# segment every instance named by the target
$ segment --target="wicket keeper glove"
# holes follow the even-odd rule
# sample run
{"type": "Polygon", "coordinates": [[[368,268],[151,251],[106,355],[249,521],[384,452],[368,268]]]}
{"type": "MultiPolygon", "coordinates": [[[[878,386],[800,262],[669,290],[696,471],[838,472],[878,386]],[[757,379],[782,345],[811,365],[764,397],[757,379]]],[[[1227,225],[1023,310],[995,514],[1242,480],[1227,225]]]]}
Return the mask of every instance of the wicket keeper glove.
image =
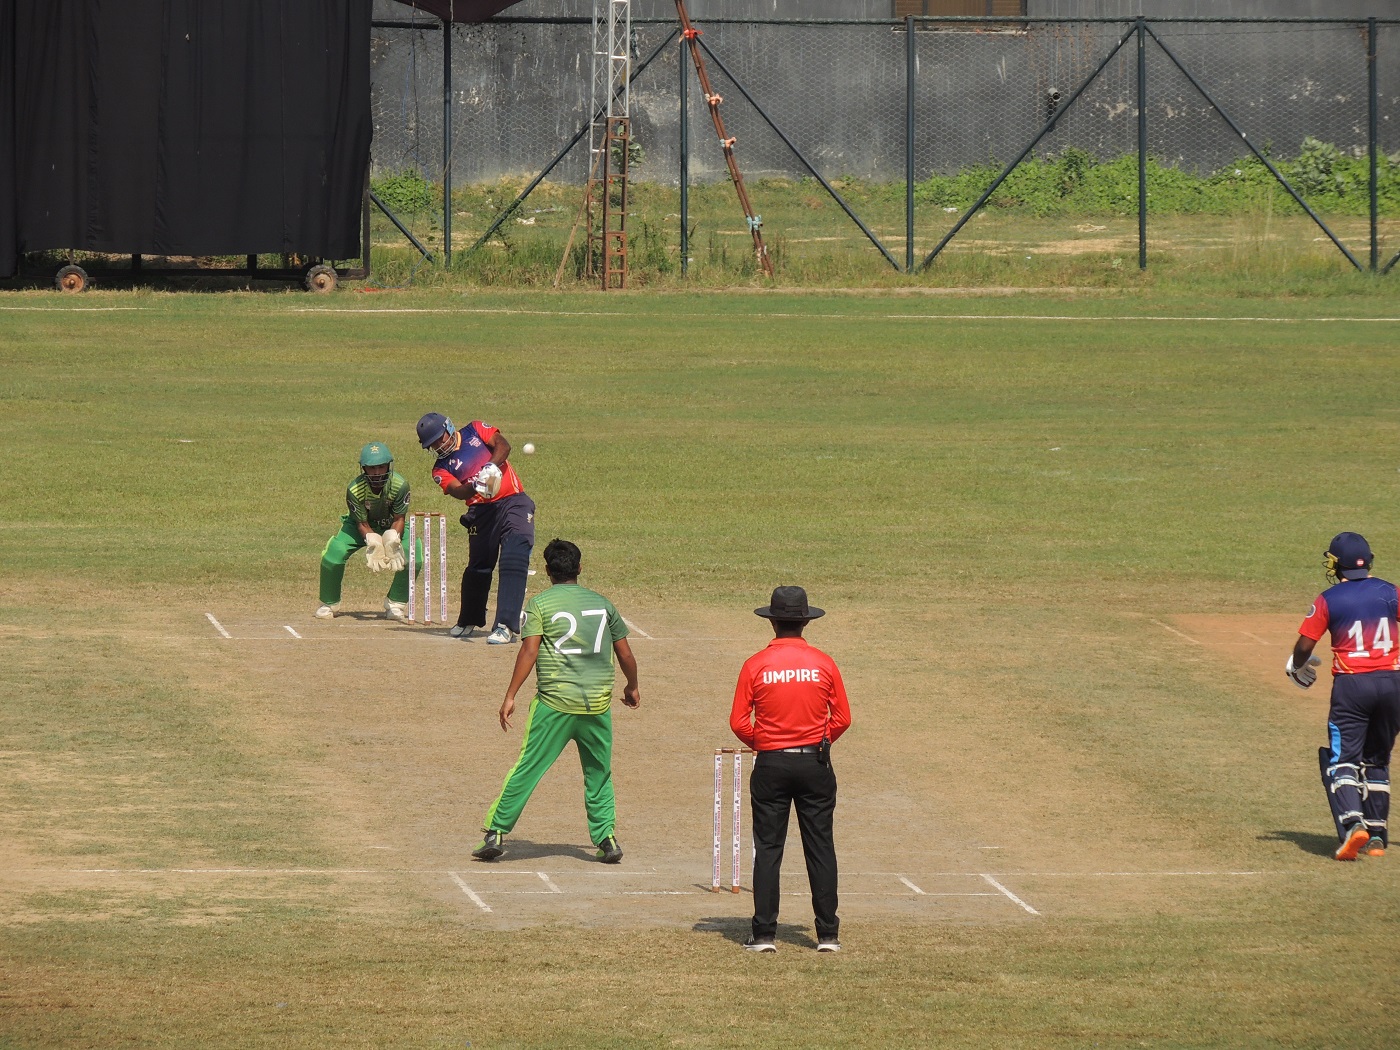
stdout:
{"type": "Polygon", "coordinates": [[[384,539],[379,535],[371,532],[365,535],[366,555],[366,563],[372,572],[379,573],[385,566],[385,558],[384,539]]]}
{"type": "Polygon", "coordinates": [[[386,530],[383,534],[384,546],[382,564],[383,568],[396,572],[403,570],[406,566],[406,559],[403,551],[401,538],[398,532],[392,528],[386,530]]]}
{"type": "Polygon", "coordinates": [[[1285,673],[1299,688],[1307,689],[1315,682],[1317,675],[1315,668],[1321,663],[1320,657],[1312,656],[1300,667],[1295,667],[1293,663],[1293,657],[1290,653],[1285,669],[1285,673]]]}
{"type": "Polygon", "coordinates": [[[473,477],[471,484],[477,493],[489,499],[494,498],[499,491],[503,476],[502,472],[498,466],[493,463],[488,463],[473,477]]]}

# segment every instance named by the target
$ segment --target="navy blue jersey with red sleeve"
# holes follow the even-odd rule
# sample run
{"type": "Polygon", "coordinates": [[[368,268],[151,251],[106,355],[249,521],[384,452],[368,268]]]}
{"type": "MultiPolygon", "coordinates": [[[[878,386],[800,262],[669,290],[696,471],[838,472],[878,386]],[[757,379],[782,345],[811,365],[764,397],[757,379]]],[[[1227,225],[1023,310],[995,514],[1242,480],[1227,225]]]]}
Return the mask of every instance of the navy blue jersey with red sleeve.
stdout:
{"type": "MultiPolygon", "coordinates": [[[[460,441],[457,448],[448,454],[437,459],[432,472],[434,479],[444,491],[453,483],[469,483],[492,458],[492,450],[490,444],[499,432],[497,428],[480,421],[475,421],[459,430],[460,441]]],[[[465,502],[469,505],[495,501],[523,492],[523,485],[508,461],[501,464],[502,481],[496,496],[490,499],[475,493],[465,502]]]]}
{"type": "Polygon", "coordinates": [[[1397,647],[1397,587],[1375,576],[1359,580],[1343,581],[1319,595],[1299,629],[1299,634],[1316,641],[1330,631],[1333,653],[1333,675],[1400,670],[1400,651],[1397,647]]]}

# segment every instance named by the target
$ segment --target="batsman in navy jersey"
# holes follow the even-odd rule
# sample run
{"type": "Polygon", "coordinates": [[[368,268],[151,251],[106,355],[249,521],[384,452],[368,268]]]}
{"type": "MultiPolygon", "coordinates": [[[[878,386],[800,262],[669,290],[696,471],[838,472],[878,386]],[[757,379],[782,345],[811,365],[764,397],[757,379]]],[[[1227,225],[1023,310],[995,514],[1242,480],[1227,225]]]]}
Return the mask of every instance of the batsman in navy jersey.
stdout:
{"type": "Polygon", "coordinates": [[[1333,683],[1328,718],[1328,745],[1318,753],[1322,775],[1341,845],[1334,854],[1337,860],[1352,861],[1362,854],[1383,857],[1388,840],[1387,825],[1390,795],[1389,762],[1400,725],[1400,629],[1396,616],[1400,599],[1395,585],[1369,574],[1373,555],[1365,538],[1348,531],[1335,536],[1325,554],[1328,576],[1338,582],[1317,597],[1299,629],[1299,636],[1284,671],[1304,690],[1313,684],[1320,659],[1311,653],[1324,633],[1331,633],[1333,683]]]}

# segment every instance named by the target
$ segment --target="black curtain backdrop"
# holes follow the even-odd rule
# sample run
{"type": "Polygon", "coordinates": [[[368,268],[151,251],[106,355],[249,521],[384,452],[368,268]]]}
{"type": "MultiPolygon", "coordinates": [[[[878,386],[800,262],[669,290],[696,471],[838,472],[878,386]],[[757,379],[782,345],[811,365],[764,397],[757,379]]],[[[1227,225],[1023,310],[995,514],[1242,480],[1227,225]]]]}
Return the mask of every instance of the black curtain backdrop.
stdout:
{"type": "Polygon", "coordinates": [[[20,252],[68,248],[124,254],[195,256],[291,253],[341,260],[360,254],[360,209],[370,149],[369,52],[370,0],[0,0],[0,276],[14,273],[20,252]]]}

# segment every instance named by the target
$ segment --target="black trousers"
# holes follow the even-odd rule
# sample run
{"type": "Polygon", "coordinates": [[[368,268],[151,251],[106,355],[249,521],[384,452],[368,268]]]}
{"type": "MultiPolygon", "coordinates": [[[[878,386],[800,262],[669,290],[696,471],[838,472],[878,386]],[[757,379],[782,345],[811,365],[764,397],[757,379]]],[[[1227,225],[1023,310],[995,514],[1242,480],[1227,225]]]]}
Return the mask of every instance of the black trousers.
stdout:
{"type": "Polygon", "coordinates": [[[836,937],[839,931],[837,882],[838,878],[833,829],[837,784],[833,766],[820,764],[815,753],[760,752],[756,757],[750,784],[755,855],[753,883],[754,905],[752,931],[755,938],[772,938],[776,934],[780,901],[780,873],[790,813],[795,806],[806,864],[818,937],[836,937]]]}
{"type": "Polygon", "coordinates": [[[493,576],[499,558],[500,576],[495,624],[503,624],[518,633],[527,584],[529,561],[534,542],[534,503],[526,493],[518,493],[494,502],[472,505],[460,519],[469,536],[469,558],[462,575],[458,624],[462,626],[483,627],[487,625],[486,608],[493,576]]]}

